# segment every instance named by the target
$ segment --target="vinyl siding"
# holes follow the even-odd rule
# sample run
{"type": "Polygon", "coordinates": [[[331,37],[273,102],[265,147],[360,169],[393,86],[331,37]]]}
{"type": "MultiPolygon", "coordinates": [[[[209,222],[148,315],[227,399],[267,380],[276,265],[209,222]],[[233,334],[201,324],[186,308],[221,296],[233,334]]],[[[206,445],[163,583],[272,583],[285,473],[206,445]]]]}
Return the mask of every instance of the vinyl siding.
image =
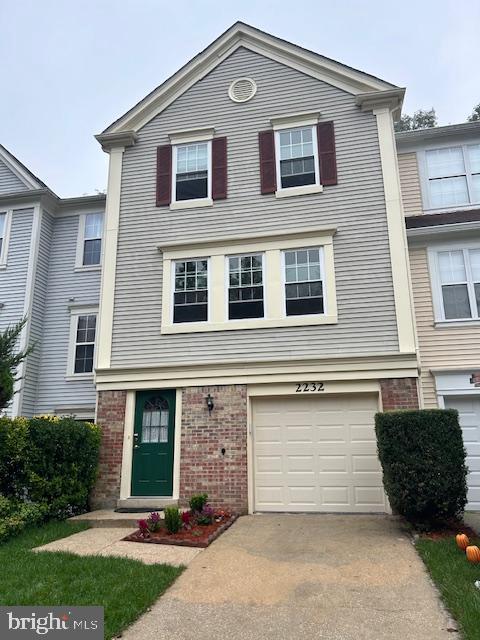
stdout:
{"type": "MultiPolygon", "coordinates": [[[[0,270],[0,302],[4,305],[0,310],[0,330],[3,331],[6,327],[19,321],[24,317],[25,296],[29,259],[33,217],[33,209],[13,210],[6,269],[0,270]]],[[[22,381],[23,386],[26,381],[22,381]]]]}
{"type": "Polygon", "coordinates": [[[437,406],[434,378],[430,372],[431,368],[452,367],[464,368],[471,366],[478,370],[480,359],[480,326],[452,326],[444,328],[435,328],[434,321],[433,303],[427,255],[427,248],[410,248],[410,260],[419,348],[422,374],[422,382],[425,408],[433,408],[437,406]]]}
{"type": "Polygon", "coordinates": [[[40,376],[44,373],[41,369],[41,357],[45,308],[47,292],[51,243],[54,221],[52,216],[47,211],[42,211],[41,223],[35,274],[32,307],[30,318],[30,330],[29,343],[34,345],[34,349],[27,359],[22,405],[22,415],[29,416],[34,415],[38,381],[40,376]]]}
{"type": "Polygon", "coordinates": [[[79,219],[78,215],[64,217],[58,217],[54,221],[50,252],[47,291],[45,303],[44,323],[39,377],[35,413],[53,413],[57,407],[93,407],[95,403],[95,392],[93,379],[66,380],[71,315],[69,305],[94,305],[99,303],[100,271],[75,272],[75,262],[79,219]]]}
{"type": "Polygon", "coordinates": [[[375,117],[356,108],[354,96],[245,49],[241,48],[139,131],[138,143],[124,152],[112,352],[112,367],[216,361],[275,359],[303,356],[396,352],[398,348],[382,177],[375,117]],[[172,335],[161,335],[162,259],[156,245],[181,239],[238,235],[254,231],[298,230],[302,227],[337,227],[334,244],[339,323],[334,325],[172,335]],[[281,199],[260,195],[258,132],[269,128],[271,116],[319,110],[323,120],[334,120],[338,169],[338,186],[326,187],[322,194],[281,199]],[[156,146],[169,143],[168,133],[185,129],[215,126],[215,136],[228,136],[228,198],[210,208],[170,211],[168,207],[155,208],[156,146]],[[244,104],[233,103],[226,94],[231,80],[243,76],[253,77],[259,87],[254,99],[244,104]]]}
{"type": "Polygon", "coordinates": [[[28,190],[28,187],[0,160],[0,194],[9,193],[28,190]]]}
{"type": "Polygon", "coordinates": [[[423,209],[421,189],[417,160],[417,156],[415,152],[398,154],[398,161],[404,212],[406,216],[419,215],[423,214],[423,209]]]}

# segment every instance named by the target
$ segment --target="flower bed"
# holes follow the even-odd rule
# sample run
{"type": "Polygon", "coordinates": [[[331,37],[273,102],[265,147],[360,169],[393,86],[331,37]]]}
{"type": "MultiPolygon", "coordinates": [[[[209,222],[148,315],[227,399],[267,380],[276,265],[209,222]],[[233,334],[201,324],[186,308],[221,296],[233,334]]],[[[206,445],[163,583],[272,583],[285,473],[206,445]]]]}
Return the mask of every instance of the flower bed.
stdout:
{"type": "Polygon", "coordinates": [[[216,510],[207,504],[208,495],[204,494],[192,496],[190,503],[190,510],[182,513],[175,507],[169,507],[165,508],[163,520],[158,512],[152,512],[147,519],[138,521],[139,529],[122,539],[126,541],[205,548],[231,526],[238,516],[221,510],[216,510]]]}

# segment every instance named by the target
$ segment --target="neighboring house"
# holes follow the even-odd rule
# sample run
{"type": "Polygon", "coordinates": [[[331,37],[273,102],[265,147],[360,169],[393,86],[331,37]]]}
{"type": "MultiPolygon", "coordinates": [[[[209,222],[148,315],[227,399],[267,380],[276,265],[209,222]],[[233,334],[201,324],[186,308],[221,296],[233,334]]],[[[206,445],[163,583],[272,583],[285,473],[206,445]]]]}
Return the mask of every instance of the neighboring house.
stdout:
{"type": "Polygon", "coordinates": [[[98,394],[97,419],[103,428],[103,448],[94,504],[157,507],[173,501],[185,502],[192,493],[207,491],[212,502],[240,511],[304,511],[383,512],[388,509],[376,449],[374,415],[377,410],[417,407],[417,359],[405,233],[392,116],[398,117],[405,90],[243,24],[237,23],[96,138],[110,155],[96,377],[98,394]]]}
{"type": "Polygon", "coordinates": [[[16,393],[6,414],[30,416],[43,413],[74,414],[80,418],[93,419],[95,414],[95,390],[93,378],[95,327],[98,310],[101,271],[103,218],[106,196],[100,195],[61,199],[4,148],[0,145],[0,331],[26,317],[28,321],[22,333],[19,346],[23,348],[28,344],[34,344],[34,350],[20,366],[18,373],[21,379],[16,386],[16,393]]]}
{"type": "Polygon", "coordinates": [[[424,407],[450,407],[458,410],[463,431],[469,469],[468,484],[468,509],[480,509],[480,122],[475,122],[396,134],[398,157],[409,246],[421,370],[423,403],[424,407]]]}

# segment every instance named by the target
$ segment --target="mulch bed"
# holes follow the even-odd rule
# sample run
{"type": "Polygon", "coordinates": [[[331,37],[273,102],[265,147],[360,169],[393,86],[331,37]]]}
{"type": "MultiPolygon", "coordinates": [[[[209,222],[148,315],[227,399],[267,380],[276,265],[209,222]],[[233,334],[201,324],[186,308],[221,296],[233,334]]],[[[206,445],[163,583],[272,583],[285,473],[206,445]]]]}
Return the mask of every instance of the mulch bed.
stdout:
{"type": "Polygon", "coordinates": [[[140,530],[138,530],[122,539],[128,541],[144,543],[173,545],[204,548],[208,546],[235,522],[237,515],[232,515],[228,518],[208,525],[195,525],[188,529],[181,529],[177,534],[171,534],[167,532],[163,524],[159,531],[149,533],[148,537],[144,537],[140,530]]]}
{"type": "Polygon", "coordinates": [[[459,533],[463,533],[467,535],[470,540],[477,539],[479,535],[474,530],[462,522],[453,521],[445,524],[442,529],[434,530],[427,532],[423,532],[419,533],[419,537],[434,540],[439,540],[447,538],[454,537],[459,533]]]}

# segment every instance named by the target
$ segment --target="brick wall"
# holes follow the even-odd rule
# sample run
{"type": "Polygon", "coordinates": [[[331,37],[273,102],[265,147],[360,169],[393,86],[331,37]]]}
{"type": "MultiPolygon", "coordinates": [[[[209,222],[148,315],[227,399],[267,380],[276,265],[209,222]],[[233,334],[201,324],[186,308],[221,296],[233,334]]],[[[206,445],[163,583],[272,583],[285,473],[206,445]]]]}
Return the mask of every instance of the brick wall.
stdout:
{"type": "Polygon", "coordinates": [[[182,421],[180,471],[180,503],[185,505],[192,494],[206,492],[209,496],[209,502],[215,506],[228,508],[240,513],[246,513],[248,506],[247,471],[247,394],[245,385],[230,385],[187,388],[183,390],[182,401],[182,421]],[[205,399],[210,392],[215,407],[209,415],[205,399]]]}
{"type": "Polygon", "coordinates": [[[120,484],[123,442],[126,398],[126,391],[102,391],[98,393],[97,408],[97,422],[102,428],[102,439],[100,451],[99,470],[98,478],[90,500],[93,509],[116,507],[116,503],[120,496],[120,484]]]}
{"type": "Polygon", "coordinates": [[[418,409],[419,405],[418,399],[417,378],[399,378],[397,379],[381,379],[380,382],[382,401],[384,411],[399,409],[418,409]]]}

